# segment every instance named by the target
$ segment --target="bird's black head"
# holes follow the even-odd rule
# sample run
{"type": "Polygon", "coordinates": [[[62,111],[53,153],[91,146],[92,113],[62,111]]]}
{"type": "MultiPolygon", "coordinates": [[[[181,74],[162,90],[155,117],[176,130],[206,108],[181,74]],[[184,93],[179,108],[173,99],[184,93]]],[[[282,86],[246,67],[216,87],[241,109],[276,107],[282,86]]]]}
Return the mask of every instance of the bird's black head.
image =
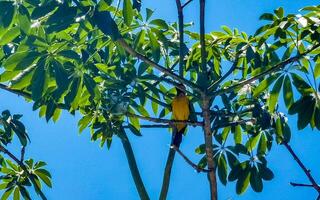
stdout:
{"type": "Polygon", "coordinates": [[[183,84],[179,84],[178,87],[176,87],[177,96],[184,95],[185,95],[185,92],[186,88],[183,84]],[[183,90],[179,89],[181,88],[185,90],[183,90]]]}

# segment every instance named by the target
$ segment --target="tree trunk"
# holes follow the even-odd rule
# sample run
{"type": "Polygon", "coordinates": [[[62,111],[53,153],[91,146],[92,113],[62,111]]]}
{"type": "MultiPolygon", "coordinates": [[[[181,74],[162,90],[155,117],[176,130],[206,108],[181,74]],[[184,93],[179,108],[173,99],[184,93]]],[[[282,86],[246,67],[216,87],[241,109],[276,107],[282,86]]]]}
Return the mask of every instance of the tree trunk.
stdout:
{"type": "Polygon", "coordinates": [[[148,200],[150,199],[144,185],[139,172],[135,158],[129,139],[124,131],[120,138],[125,151],[128,162],[132,177],[133,177],[137,191],[138,191],[141,200],[148,200]]]}
{"type": "Polygon", "coordinates": [[[165,168],[165,172],[164,173],[162,186],[160,195],[159,200],[166,200],[167,198],[168,191],[170,183],[171,172],[173,164],[173,163],[175,156],[175,150],[171,148],[170,148],[166,164],[165,168]]]}
{"type": "Polygon", "coordinates": [[[208,169],[212,171],[207,173],[210,189],[211,200],[217,200],[217,184],[215,170],[214,154],[213,153],[212,135],[210,119],[210,111],[209,98],[205,96],[204,95],[203,100],[202,109],[204,121],[204,132],[205,142],[206,150],[205,148],[207,161],[208,169]]]}

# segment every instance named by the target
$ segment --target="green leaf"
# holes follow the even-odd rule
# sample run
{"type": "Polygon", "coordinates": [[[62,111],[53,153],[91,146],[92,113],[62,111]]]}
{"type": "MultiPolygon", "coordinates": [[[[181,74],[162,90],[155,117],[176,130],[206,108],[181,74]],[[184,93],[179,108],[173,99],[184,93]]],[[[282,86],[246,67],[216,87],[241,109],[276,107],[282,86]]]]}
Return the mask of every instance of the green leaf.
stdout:
{"type": "Polygon", "coordinates": [[[64,100],[65,100],[66,105],[70,106],[72,102],[73,102],[76,97],[78,92],[80,92],[78,91],[82,89],[80,87],[81,83],[81,79],[79,78],[75,78],[72,82],[69,89],[69,93],[66,95],[64,100]]]}
{"type": "Polygon", "coordinates": [[[294,85],[301,95],[304,95],[309,94],[313,92],[313,90],[309,84],[305,82],[303,78],[302,78],[298,75],[294,73],[291,73],[291,76],[293,80],[293,83],[294,85]]]}
{"type": "Polygon", "coordinates": [[[16,76],[12,79],[10,83],[11,83],[10,88],[15,89],[22,89],[27,87],[31,83],[32,75],[33,77],[34,68],[37,66],[31,66],[22,71],[16,76]]]}
{"type": "Polygon", "coordinates": [[[220,180],[223,185],[226,185],[227,183],[227,171],[228,171],[226,159],[224,154],[221,154],[221,155],[218,160],[218,175],[220,180]]]}
{"type": "Polygon", "coordinates": [[[148,31],[148,35],[150,40],[151,50],[152,48],[152,56],[155,62],[159,62],[160,58],[160,46],[157,39],[151,31],[148,31]]]}
{"type": "Polygon", "coordinates": [[[303,129],[311,122],[313,114],[315,110],[315,107],[316,99],[311,96],[306,96],[308,97],[303,98],[302,105],[301,104],[302,109],[298,114],[298,130],[302,130],[303,129]]]}
{"type": "Polygon", "coordinates": [[[267,180],[265,181],[272,180],[274,178],[274,174],[273,173],[269,168],[265,167],[261,167],[259,168],[260,172],[260,175],[262,179],[267,180]]]}
{"type": "Polygon", "coordinates": [[[286,107],[288,108],[292,105],[294,101],[292,88],[291,83],[289,76],[286,76],[284,80],[283,92],[283,96],[286,107]]]}
{"type": "Polygon", "coordinates": [[[105,34],[109,36],[115,41],[121,38],[121,35],[118,29],[117,25],[113,19],[109,11],[98,11],[98,9],[96,9],[93,15],[92,22],[94,24],[96,24],[99,29],[105,34]]]}
{"type": "Polygon", "coordinates": [[[276,120],[276,131],[277,139],[278,143],[281,143],[283,138],[283,134],[282,125],[281,119],[279,116],[276,120]]]}
{"type": "Polygon", "coordinates": [[[227,26],[224,25],[220,27],[229,35],[233,35],[233,33],[231,29],[227,26]]]}
{"type": "Polygon", "coordinates": [[[238,125],[236,126],[235,127],[234,138],[235,144],[241,144],[242,142],[242,134],[241,127],[242,126],[238,125]]]}
{"type": "Polygon", "coordinates": [[[262,179],[259,174],[259,172],[258,172],[256,167],[254,167],[251,171],[250,179],[250,183],[252,188],[255,192],[261,192],[263,190],[263,186],[262,179]]]}
{"type": "Polygon", "coordinates": [[[250,171],[248,170],[244,170],[246,171],[243,171],[241,175],[240,175],[238,180],[236,184],[236,190],[237,194],[241,194],[245,192],[247,189],[250,182],[250,171]]]}
{"type": "Polygon", "coordinates": [[[45,77],[46,77],[45,72],[45,66],[44,61],[40,60],[42,61],[38,62],[38,66],[36,68],[32,77],[31,84],[31,89],[32,93],[31,95],[33,100],[36,101],[40,99],[43,95],[44,91],[45,77]]]}
{"type": "Polygon", "coordinates": [[[1,200],[7,200],[10,195],[11,195],[14,190],[14,187],[11,187],[7,189],[2,195],[1,200]]]}
{"type": "Polygon", "coordinates": [[[15,8],[13,4],[15,2],[4,1],[0,1],[0,28],[7,28],[12,24],[15,13],[15,8]]]}
{"type": "Polygon", "coordinates": [[[261,15],[259,19],[262,20],[274,21],[276,18],[273,14],[269,13],[265,13],[261,15]]]}
{"type": "Polygon", "coordinates": [[[318,106],[315,110],[314,117],[314,121],[316,126],[319,131],[320,129],[320,109],[318,106]]]}
{"type": "Polygon", "coordinates": [[[262,81],[261,82],[254,90],[253,95],[256,98],[257,97],[275,81],[279,74],[276,74],[272,75],[262,81]]]}
{"type": "MultiPolygon", "coordinates": [[[[159,107],[158,103],[157,103],[153,101],[151,102],[152,108],[152,109],[155,115],[157,115],[158,111],[158,107],[159,107]]],[[[153,94],[152,96],[155,98],[157,97],[153,94]]]]}
{"type": "Polygon", "coordinates": [[[19,187],[15,187],[14,193],[13,196],[13,200],[20,200],[20,191],[19,187]]]}
{"type": "Polygon", "coordinates": [[[270,112],[274,112],[275,107],[278,101],[279,94],[283,83],[284,76],[282,76],[279,78],[278,79],[274,85],[274,86],[270,94],[269,104],[269,108],[270,112]]]}
{"type": "Polygon", "coordinates": [[[19,19],[19,24],[20,28],[23,33],[28,35],[29,33],[29,31],[31,27],[30,15],[27,9],[27,8],[22,5],[19,5],[18,12],[19,10],[18,21],[19,19]]]}
{"type": "Polygon", "coordinates": [[[142,136],[141,132],[133,125],[129,123],[128,126],[131,132],[137,136],[142,136]]]}
{"type": "Polygon", "coordinates": [[[277,8],[279,9],[274,10],[275,14],[280,18],[283,18],[284,14],[284,9],[281,7],[277,8]]]}
{"type": "Polygon", "coordinates": [[[131,0],[124,0],[123,3],[123,8],[122,12],[124,19],[125,24],[128,26],[130,26],[132,22],[133,18],[133,9],[132,5],[131,0]]]}
{"type": "Polygon", "coordinates": [[[316,78],[320,77],[320,57],[317,61],[317,62],[314,69],[314,74],[315,78],[316,78]]]}
{"type": "Polygon", "coordinates": [[[167,23],[165,23],[167,22],[161,19],[155,19],[151,21],[150,20],[150,24],[156,25],[160,28],[167,30],[169,27],[167,23]]]}
{"type": "Polygon", "coordinates": [[[16,27],[14,27],[10,29],[7,31],[6,32],[0,39],[0,45],[5,45],[11,42],[17,37],[20,35],[20,29],[17,25],[16,27]]]}
{"type": "Polygon", "coordinates": [[[3,64],[4,67],[9,71],[25,69],[31,65],[34,61],[38,59],[40,54],[38,52],[34,51],[20,51],[22,52],[17,52],[11,55],[3,64]]]}
{"type": "Polygon", "coordinates": [[[51,176],[49,172],[47,170],[43,169],[38,169],[33,172],[49,187],[52,188],[51,176]]]}
{"type": "Polygon", "coordinates": [[[94,81],[92,77],[91,78],[88,74],[84,74],[84,84],[86,87],[91,96],[94,97],[95,95],[96,82],[94,81]]]}

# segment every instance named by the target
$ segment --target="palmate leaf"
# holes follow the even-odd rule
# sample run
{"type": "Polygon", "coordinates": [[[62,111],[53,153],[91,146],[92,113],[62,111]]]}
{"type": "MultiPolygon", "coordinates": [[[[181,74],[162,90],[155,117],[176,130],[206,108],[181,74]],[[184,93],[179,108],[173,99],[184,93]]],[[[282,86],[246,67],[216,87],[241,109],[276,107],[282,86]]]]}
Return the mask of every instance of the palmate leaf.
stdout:
{"type": "Polygon", "coordinates": [[[286,107],[288,108],[292,105],[294,101],[292,88],[290,78],[289,76],[286,76],[284,80],[283,91],[283,96],[286,107]]]}
{"type": "Polygon", "coordinates": [[[124,18],[124,21],[127,26],[130,26],[132,22],[133,18],[133,9],[132,5],[131,0],[124,0],[123,3],[123,7],[122,14],[124,18]]]}
{"type": "Polygon", "coordinates": [[[93,15],[92,19],[92,23],[97,25],[98,28],[105,34],[111,37],[114,41],[119,39],[120,37],[121,39],[121,35],[118,29],[117,25],[111,16],[110,12],[106,11],[100,11],[97,9],[96,9],[93,15]]]}
{"type": "Polygon", "coordinates": [[[284,76],[282,76],[279,78],[278,79],[274,85],[272,90],[270,94],[269,104],[269,108],[270,112],[273,112],[275,109],[275,107],[277,103],[279,95],[283,82],[284,76]]]}

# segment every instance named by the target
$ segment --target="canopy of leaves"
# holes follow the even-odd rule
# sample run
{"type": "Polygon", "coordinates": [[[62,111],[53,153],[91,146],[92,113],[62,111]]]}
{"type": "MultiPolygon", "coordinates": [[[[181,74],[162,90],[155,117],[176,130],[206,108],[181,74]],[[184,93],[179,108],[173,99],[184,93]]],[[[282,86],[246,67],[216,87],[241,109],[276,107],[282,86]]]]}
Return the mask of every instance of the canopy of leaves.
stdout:
{"type": "MultiPolygon", "coordinates": [[[[34,101],[33,110],[39,109],[40,116],[45,116],[46,120],[57,120],[63,108],[73,114],[78,110],[83,116],[79,123],[80,132],[90,126],[92,140],[101,140],[101,147],[105,144],[110,147],[113,135],[119,135],[123,127],[128,127],[135,135],[140,135],[140,120],[136,115],[159,118],[169,118],[170,103],[176,91],[170,87],[177,84],[175,76],[179,50],[177,23],[168,23],[162,19],[153,19],[151,9],[141,12],[139,1],[125,0],[120,8],[111,0],[82,0],[78,1],[66,0],[61,3],[54,0],[26,0],[19,3],[8,1],[0,1],[0,58],[3,71],[0,76],[0,81],[13,90],[31,94],[26,97],[34,101]],[[128,50],[124,43],[133,49],[128,50]],[[153,113],[148,112],[151,105],[153,113]]],[[[272,13],[265,13],[259,18],[267,22],[252,36],[238,30],[223,26],[221,31],[211,32],[205,35],[207,68],[204,72],[201,66],[200,35],[189,30],[190,23],[185,25],[185,33],[188,37],[187,43],[181,46],[185,55],[183,77],[179,77],[185,82],[192,103],[196,105],[195,116],[202,104],[201,91],[206,91],[211,98],[212,128],[219,131],[214,136],[216,145],[214,147],[218,175],[223,185],[230,181],[237,181],[237,193],[243,193],[249,185],[259,193],[263,187],[263,180],[272,180],[273,174],[267,166],[266,156],[274,143],[289,142],[291,133],[285,115],[278,110],[278,102],[283,100],[290,114],[298,114],[298,128],[302,129],[309,125],[320,130],[320,60],[319,56],[320,48],[320,6],[304,7],[299,15],[285,14],[283,9],[279,8],[272,13]]],[[[19,138],[22,144],[26,143],[25,131],[21,131],[19,138]]],[[[204,154],[204,146],[200,145],[195,151],[200,154],[204,154]]],[[[12,137],[11,132],[5,131],[7,135],[3,143],[7,142],[12,137]]],[[[206,159],[204,156],[198,165],[206,167],[206,159]]]]}

